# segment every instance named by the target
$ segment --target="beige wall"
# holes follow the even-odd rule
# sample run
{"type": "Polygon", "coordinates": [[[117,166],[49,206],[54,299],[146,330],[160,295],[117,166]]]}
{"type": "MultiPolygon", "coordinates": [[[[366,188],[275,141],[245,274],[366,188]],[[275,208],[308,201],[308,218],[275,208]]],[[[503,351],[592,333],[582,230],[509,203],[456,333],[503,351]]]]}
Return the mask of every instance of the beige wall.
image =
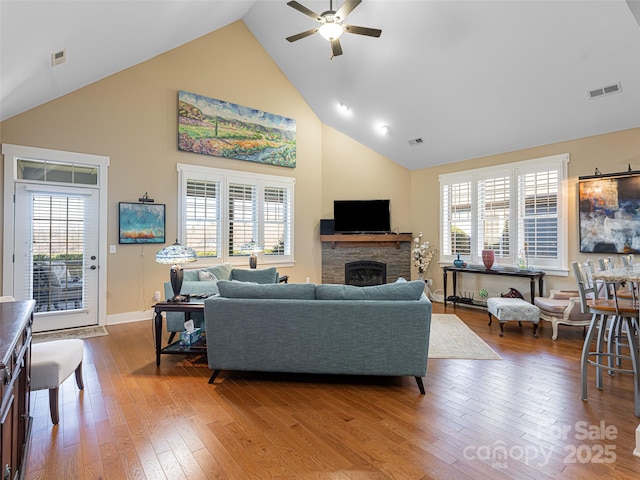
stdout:
{"type": "MultiPolygon", "coordinates": [[[[570,154],[570,162],[568,166],[569,261],[581,261],[589,258],[596,259],[599,255],[589,254],[580,254],[579,249],[579,235],[577,217],[577,184],[579,176],[592,175],[597,167],[604,173],[627,171],[629,163],[634,170],[640,170],[640,129],[629,130],[537,147],[412,172],[411,181],[412,224],[414,231],[423,231],[427,239],[437,246],[439,237],[439,175],[452,172],[566,153],[570,154]]],[[[462,283],[459,290],[473,292],[477,292],[479,288],[488,288],[490,294],[498,294],[511,285],[524,293],[528,292],[528,283],[522,280],[507,280],[479,275],[461,275],[462,283]]],[[[545,289],[554,288],[576,288],[574,279],[572,275],[567,277],[545,276],[545,289]]],[[[441,270],[436,262],[432,262],[426,276],[434,279],[432,290],[443,289],[441,270]]]]}
{"type": "Polygon", "coordinates": [[[392,229],[398,228],[400,232],[411,232],[411,199],[409,187],[411,180],[411,172],[395,163],[369,149],[330,127],[323,125],[322,132],[322,148],[323,152],[322,167],[322,218],[333,218],[333,201],[351,199],[390,199],[392,229]]]}
{"type": "Polygon", "coordinates": [[[153,295],[168,277],[168,267],[155,263],[155,253],[161,247],[152,245],[118,245],[117,205],[121,201],[135,201],[146,192],[157,202],[167,205],[167,239],[170,244],[176,236],[177,163],[181,163],[295,177],[295,241],[296,263],[292,268],[279,267],[280,274],[289,274],[292,282],[321,281],[321,245],[319,241],[319,219],[332,215],[333,198],[391,198],[395,225],[406,231],[410,228],[410,172],[332,129],[323,125],[242,22],[240,21],[169,52],[0,123],[0,142],[109,156],[108,229],[102,241],[117,245],[117,254],[108,254],[107,311],[109,315],[148,310],[154,302],[153,295]],[[180,152],[177,147],[177,90],[184,90],[297,119],[297,167],[293,169],[180,152]]]}

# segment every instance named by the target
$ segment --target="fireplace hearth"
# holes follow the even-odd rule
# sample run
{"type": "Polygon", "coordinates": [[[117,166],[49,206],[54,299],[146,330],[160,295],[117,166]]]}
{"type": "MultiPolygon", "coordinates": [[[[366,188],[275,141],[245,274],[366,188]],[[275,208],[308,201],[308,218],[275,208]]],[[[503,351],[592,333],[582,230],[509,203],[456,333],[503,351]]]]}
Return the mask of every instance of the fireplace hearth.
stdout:
{"type": "Polygon", "coordinates": [[[345,264],[345,285],[364,286],[380,285],[386,283],[386,264],[381,262],[373,261],[353,261],[345,264]]]}

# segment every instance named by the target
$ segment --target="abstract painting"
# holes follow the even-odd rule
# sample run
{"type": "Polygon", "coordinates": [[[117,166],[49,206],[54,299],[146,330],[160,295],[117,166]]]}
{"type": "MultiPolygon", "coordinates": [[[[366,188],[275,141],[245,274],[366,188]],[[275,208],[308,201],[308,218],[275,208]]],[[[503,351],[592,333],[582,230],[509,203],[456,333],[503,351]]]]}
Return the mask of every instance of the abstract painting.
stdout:
{"type": "Polygon", "coordinates": [[[296,167],[296,120],[263,111],[179,90],[178,101],[178,149],[184,151],[288,167],[296,167]]]}
{"type": "Polygon", "coordinates": [[[165,204],[131,203],[119,202],[119,244],[165,243],[165,204]]]}
{"type": "Polygon", "coordinates": [[[620,177],[579,181],[579,188],[580,253],[617,253],[624,254],[640,252],[640,176],[635,175],[620,177]]]}

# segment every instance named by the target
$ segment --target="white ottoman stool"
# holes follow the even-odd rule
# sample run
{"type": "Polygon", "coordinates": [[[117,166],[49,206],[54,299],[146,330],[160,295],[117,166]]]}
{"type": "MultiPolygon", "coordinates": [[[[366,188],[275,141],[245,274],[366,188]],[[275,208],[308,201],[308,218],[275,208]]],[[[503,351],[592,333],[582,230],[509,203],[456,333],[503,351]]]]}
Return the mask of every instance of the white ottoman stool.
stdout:
{"type": "Polygon", "coordinates": [[[82,366],[84,347],[84,342],[79,339],[66,339],[32,344],[31,355],[31,391],[49,389],[49,402],[51,419],[53,424],[58,424],[59,420],[58,399],[59,386],[75,371],[76,382],[80,390],[84,389],[82,374],[82,366]]]}
{"type": "Polygon", "coordinates": [[[508,321],[518,321],[520,326],[522,326],[522,321],[533,322],[533,336],[538,339],[537,330],[540,317],[540,309],[536,306],[518,298],[492,297],[487,299],[487,304],[489,319],[489,326],[492,322],[492,315],[498,319],[500,328],[500,336],[503,337],[503,324],[508,321]]]}

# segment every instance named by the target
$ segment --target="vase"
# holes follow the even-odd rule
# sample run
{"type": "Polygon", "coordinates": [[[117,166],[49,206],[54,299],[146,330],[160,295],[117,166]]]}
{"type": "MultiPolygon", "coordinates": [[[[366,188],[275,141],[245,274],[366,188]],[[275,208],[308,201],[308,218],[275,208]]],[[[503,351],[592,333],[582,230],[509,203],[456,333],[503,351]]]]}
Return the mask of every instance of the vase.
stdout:
{"type": "Polygon", "coordinates": [[[494,263],[495,257],[495,252],[492,250],[482,250],[482,260],[487,270],[490,270],[494,263]]]}
{"type": "Polygon", "coordinates": [[[418,279],[420,280],[424,280],[424,272],[420,270],[419,269],[418,275],[418,279]]]}
{"type": "Polygon", "coordinates": [[[460,257],[460,254],[457,254],[457,258],[453,261],[453,265],[458,268],[463,267],[464,262],[463,261],[460,257]]]}

